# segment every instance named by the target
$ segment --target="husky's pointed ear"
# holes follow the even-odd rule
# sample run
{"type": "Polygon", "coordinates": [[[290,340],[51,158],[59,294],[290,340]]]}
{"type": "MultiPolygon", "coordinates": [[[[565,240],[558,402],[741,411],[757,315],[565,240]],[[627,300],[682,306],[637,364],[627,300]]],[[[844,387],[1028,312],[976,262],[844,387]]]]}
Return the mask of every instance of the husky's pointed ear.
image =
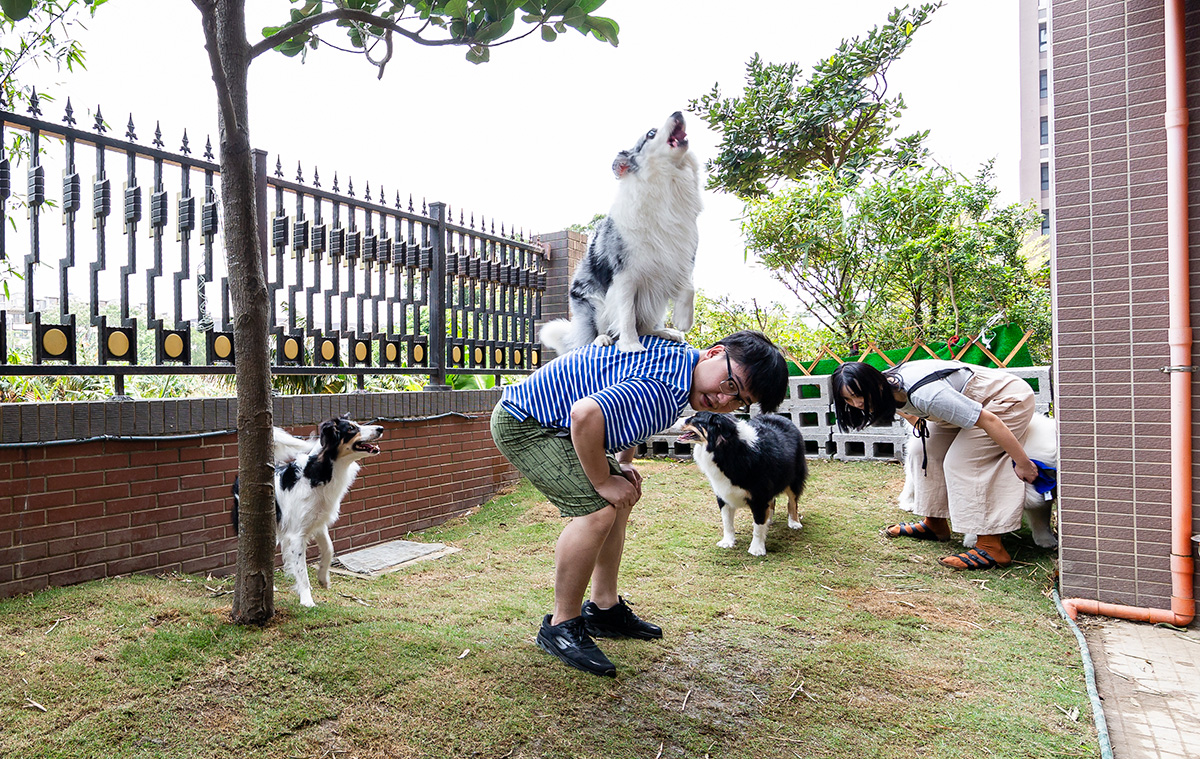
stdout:
{"type": "Polygon", "coordinates": [[[617,179],[621,179],[628,173],[635,170],[632,154],[628,151],[622,150],[615,158],[612,165],[612,169],[614,174],[617,179]]]}

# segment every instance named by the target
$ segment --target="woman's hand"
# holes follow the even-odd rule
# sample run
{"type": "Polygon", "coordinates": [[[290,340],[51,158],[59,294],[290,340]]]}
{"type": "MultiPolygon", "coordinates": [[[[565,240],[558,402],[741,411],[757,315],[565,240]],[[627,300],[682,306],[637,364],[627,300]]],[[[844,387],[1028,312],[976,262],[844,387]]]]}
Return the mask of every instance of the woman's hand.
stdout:
{"type": "Polygon", "coordinates": [[[1014,460],[1014,468],[1017,476],[1026,483],[1033,483],[1037,478],[1039,474],[1038,467],[1027,458],[1022,462],[1014,460]]]}

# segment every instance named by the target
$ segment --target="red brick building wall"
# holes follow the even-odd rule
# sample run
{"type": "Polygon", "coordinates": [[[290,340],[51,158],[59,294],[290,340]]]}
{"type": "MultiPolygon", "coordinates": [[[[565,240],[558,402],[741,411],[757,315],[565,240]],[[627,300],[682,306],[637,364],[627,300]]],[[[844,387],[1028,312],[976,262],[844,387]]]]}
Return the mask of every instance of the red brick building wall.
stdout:
{"type": "MultiPolygon", "coordinates": [[[[134,572],[230,573],[235,567],[236,540],[230,520],[231,488],[237,469],[236,435],[227,431],[236,418],[233,399],[205,400],[0,405],[0,428],[5,446],[0,449],[0,597],[134,572]]],[[[365,461],[332,534],[337,553],[405,536],[479,505],[517,481],[518,474],[496,450],[489,434],[490,412],[499,395],[494,391],[304,396],[275,399],[275,423],[307,436],[319,421],[344,412],[361,421],[378,419],[384,428],[381,454],[365,461]]]]}
{"type": "MultiPolygon", "coordinates": [[[[1062,594],[1113,603],[1160,608],[1170,608],[1170,479],[1169,376],[1159,370],[1170,363],[1168,347],[1164,24],[1161,0],[1054,0],[1051,8],[1055,222],[1056,413],[1061,432],[1059,520],[1062,594]]],[[[1195,74],[1200,68],[1200,10],[1188,11],[1188,40],[1193,146],[1200,123],[1195,74]]],[[[1194,203],[1191,216],[1193,293],[1200,292],[1200,216],[1194,203]]],[[[1192,148],[1191,185],[1200,189],[1200,153],[1192,148]]],[[[1200,300],[1193,297],[1193,329],[1200,320],[1200,300]]],[[[1194,424],[1193,435],[1200,439],[1200,425],[1194,424]]]]}
{"type": "MultiPolygon", "coordinates": [[[[587,246],[587,235],[569,230],[541,236],[541,240],[550,246],[550,256],[547,268],[547,287],[543,300],[542,315],[537,327],[550,320],[569,318],[569,293],[571,276],[579,263],[583,260],[587,246]]],[[[551,350],[545,349],[544,362],[554,358],[556,354],[551,350]]]]}

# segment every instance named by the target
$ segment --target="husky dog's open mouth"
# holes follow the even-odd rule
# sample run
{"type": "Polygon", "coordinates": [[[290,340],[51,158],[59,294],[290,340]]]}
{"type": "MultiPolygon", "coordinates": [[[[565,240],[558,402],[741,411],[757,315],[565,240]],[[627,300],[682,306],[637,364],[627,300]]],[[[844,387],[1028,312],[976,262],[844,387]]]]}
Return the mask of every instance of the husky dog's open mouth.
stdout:
{"type": "Polygon", "coordinates": [[[686,148],[688,144],[687,136],[683,122],[679,119],[668,140],[668,144],[673,148],[682,146],[686,148]]]}

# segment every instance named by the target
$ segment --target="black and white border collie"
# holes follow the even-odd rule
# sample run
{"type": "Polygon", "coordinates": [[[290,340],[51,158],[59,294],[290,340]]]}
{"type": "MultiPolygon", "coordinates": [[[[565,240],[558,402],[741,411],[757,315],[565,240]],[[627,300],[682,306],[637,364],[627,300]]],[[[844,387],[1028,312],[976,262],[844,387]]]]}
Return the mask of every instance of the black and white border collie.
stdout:
{"type": "MultiPolygon", "coordinates": [[[[282,556],[284,570],[293,580],[302,606],[314,606],[305,558],[307,545],[315,539],[320,553],[318,580],[323,588],[330,587],[329,573],[333,557],[333,548],[329,530],[339,516],[341,501],[356,477],[360,460],[378,454],[381,450],[371,442],[382,437],[382,427],[375,425],[359,425],[344,415],[320,423],[316,438],[299,439],[279,428],[274,428],[275,492],[277,526],[276,535],[282,556]]],[[[238,529],[239,484],[234,480],[232,518],[235,534],[238,529]]]]}
{"type": "Polygon", "coordinates": [[[766,554],[765,540],[777,495],[786,494],[788,499],[788,527],[795,530],[802,529],[797,503],[806,483],[807,471],[802,435],[789,418],[779,415],[763,414],[744,421],[725,414],[701,412],[685,420],[679,441],[693,443],[693,458],[714,489],[722,516],[723,537],[717,546],[730,549],[735,545],[734,518],[737,507],[750,507],[755,525],[748,553],[759,557],[766,554]]]}

